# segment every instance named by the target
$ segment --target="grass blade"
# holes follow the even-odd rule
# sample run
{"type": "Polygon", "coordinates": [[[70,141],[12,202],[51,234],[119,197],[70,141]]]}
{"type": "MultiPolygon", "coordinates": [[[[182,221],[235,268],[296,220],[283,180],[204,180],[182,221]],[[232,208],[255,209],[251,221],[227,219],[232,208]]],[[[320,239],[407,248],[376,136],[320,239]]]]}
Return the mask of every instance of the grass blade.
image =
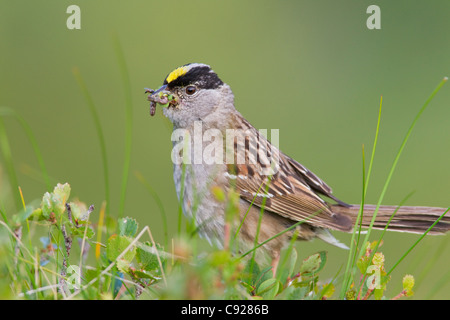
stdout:
{"type": "Polygon", "coordinates": [[[131,158],[132,136],[132,102],[131,87],[126,63],[122,48],[118,37],[115,33],[113,37],[114,49],[118,59],[118,63],[122,78],[123,82],[123,86],[125,95],[125,109],[126,113],[125,122],[126,126],[125,141],[124,163],[122,175],[122,180],[119,205],[118,218],[123,217],[124,213],[126,195],[129,172],[131,158]]]}
{"type": "Polygon", "coordinates": [[[383,99],[382,95],[380,99],[380,104],[378,116],[377,124],[374,142],[370,161],[365,184],[364,195],[365,196],[367,191],[367,187],[369,184],[369,180],[371,175],[372,167],[374,162],[374,158],[377,144],[379,134],[379,130],[381,121],[382,105],[382,97],[383,99]]]}
{"type": "Polygon", "coordinates": [[[0,107],[0,116],[12,116],[18,121],[32,146],[39,165],[41,170],[42,175],[48,191],[52,191],[52,184],[49,177],[39,146],[31,128],[25,120],[25,119],[18,114],[14,109],[7,107],[0,107]]]}
{"type": "Polygon", "coordinates": [[[5,164],[6,169],[11,187],[11,190],[14,198],[15,206],[18,211],[21,206],[21,199],[19,194],[17,191],[19,186],[13,159],[8,137],[6,131],[2,118],[0,116],[0,146],[5,164]]]}
{"type": "MultiPolygon", "coordinates": [[[[424,104],[417,114],[409,128],[405,137],[404,138],[395,158],[390,170],[388,176],[381,193],[374,213],[369,227],[363,243],[365,243],[368,241],[373,225],[374,224],[379,207],[380,207],[386,193],[391,180],[401,155],[412,132],[417,122],[432,100],[437,93],[449,78],[445,77],[439,84],[425,102],[424,104]]],[[[359,257],[363,254],[361,250],[359,257]]]]}
{"type": "Polygon", "coordinates": [[[344,283],[342,287],[341,294],[341,298],[343,298],[350,285],[350,281],[353,272],[356,259],[357,250],[359,243],[361,232],[361,227],[363,216],[363,210],[365,202],[365,198],[374,160],[375,153],[378,139],[381,119],[382,105],[382,95],[380,99],[380,104],[377,123],[374,142],[368,171],[366,179],[365,168],[365,159],[364,144],[362,147],[362,180],[363,184],[362,188],[363,190],[361,202],[360,210],[357,217],[352,235],[350,249],[346,269],[344,275],[344,283]],[[356,232],[358,232],[356,243],[355,244],[356,232]]]}
{"type": "MultiPolygon", "coordinates": [[[[363,243],[366,243],[368,240],[379,209],[386,193],[391,180],[401,155],[412,132],[417,122],[432,100],[449,78],[444,77],[425,102],[413,120],[403,140],[392,165],[376,206],[372,219],[364,239],[363,243]]],[[[350,278],[349,272],[354,269],[347,265],[343,286],[341,292],[341,298],[344,297],[349,285],[349,276],[350,278]]],[[[368,179],[364,184],[363,195],[363,200],[366,193],[368,179]]],[[[369,170],[371,170],[374,157],[374,152],[372,154],[371,163],[369,166],[369,170]]],[[[365,253],[361,249],[357,259],[360,259],[363,253],[365,253]]],[[[377,126],[377,137],[379,129],[379,124],[377,126]]],[[[381,98],[380,107],[380,113],[381,109],[382,99],[381,98]]],[[[374,150],[375,152],[376,143],[374,143],[374,150]]],[[[361,210],[358,217],[362,214],[361,210]]],[[[379,116],[379,121],[380,123],[380,114],[379,116]]],[[[375,142],[378,141],[376,137],[375,142]]],[[[350,261],[350,258],[347,260],[350,261]]],[[[354,239],[352,236],[352,240],[354,239]]]]}
{"type": "Polygon", "coordinates": [[[398,265],[417,245],[427,234],[445,215],[446,213],[450,211],[450,207],[430,226],[415,242],[402,256],[387,273],[388,274],[385,276],[390,276],[389,275],[398,265]]]}
{"type": "Polygon", "coordinates": [[[79,69],[75,67],[72,71],[77,82],[85,98],[93,119],[98,139],[99,139],[103,170],[104,178],[105,197],[106,203],[105,213],[108,217],[109,211],[110,197],[109,182],[108,163],[107,158],[106,145],[104,136],[99,116],[94,102],[80,73],[79,69]]]}
{"type": "Polygon", "coordinates": [[[362,180],[363,184],[362,188],[363,190],[361,203],[357,218],[354,226],[350,244],[350,248],[343,280],[343,285],[341,291],[341,298],[343,299],[351,283],[351,279],[353,278],[353,272],[356,260],[357,252],[359,245],[363,215],[363,211],[365,200],[366,183],[365,172],[365,159],[364,144],[362,150],[362,180]],[[355,237],[357,239],[355,242],[355,237]]]}

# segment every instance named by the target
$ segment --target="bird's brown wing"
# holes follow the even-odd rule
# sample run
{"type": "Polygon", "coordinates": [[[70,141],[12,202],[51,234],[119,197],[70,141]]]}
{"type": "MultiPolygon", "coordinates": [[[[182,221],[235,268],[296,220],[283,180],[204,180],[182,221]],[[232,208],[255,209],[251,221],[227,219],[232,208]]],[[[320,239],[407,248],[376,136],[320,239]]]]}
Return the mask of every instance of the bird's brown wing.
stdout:
{"type": "Polygon", "coordinates": [[[299,163],[282,153],[275,147],[253,127],[247,122],[247,135],[236,139],[234,144],[235,150],[245,151],[245,162],[241,164],[235,156],[235,164],[228,164],[228,176],[239,192],[242,198],[256,206],[260,207],[264,206],[264,209],[280,215],[294,221],[302,221],[315,226],[347,231],[352,228],[352,221],[344,215],[333,213],[327,203],[319,197],[318,193],[334,198],[331,188],[315,175],[299,163]],[[253,142],[251,137],[258,137],[253,142]]]}
{"type": "Polygon", "coordinates": [[[316,192],[334,200],[340,205],[347,207],[351,206],[337,198],[333,195],[332,190],[327,184],[312,172],[302,165],[293,159],[285,155],[284,156],[285,158],[294,169],[298,175],[302,176],[307,184],[316,192]]]}

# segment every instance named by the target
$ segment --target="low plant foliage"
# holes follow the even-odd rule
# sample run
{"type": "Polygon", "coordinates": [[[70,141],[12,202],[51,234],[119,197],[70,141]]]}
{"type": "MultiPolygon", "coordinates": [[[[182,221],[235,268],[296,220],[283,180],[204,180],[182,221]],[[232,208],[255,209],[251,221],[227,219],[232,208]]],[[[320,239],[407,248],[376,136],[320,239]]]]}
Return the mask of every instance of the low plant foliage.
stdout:
{"type": "MultiPolygon", "coordinates": [[[[338,298],[335,287],[340,285],[339,276],[323,281],[319,275],[327,263],[327,251],[321,251],[300,260],[294,247],[290,246],[285,250],[280,267],[274,277],[270,266],[261,265],[248,255],[244,256],[230,249],[208,248],[200,252],[195,252],[199,238],[195,235],[181,237],[172,241],[172,248],[168,249],[155,242],[148,226],[140,229],[137,221],[129,217],[100,221],[102,214],[97,214],[93,207],[78,201],[70,201],[70,184],[57,184],[52,192],[46,192],[39,204],[26,205],[23,211],[14,216],[8,224],[2,221],[1,253],[2,291],[9,298],[40,299],[284,299],[323,299],[338,298]],[[104,242],[97,242],[96,234],[108,235],[104,242]],[[89,252],[94,252],[95,259],[88,259],[89,252]]],[[[384,269],[385,256],[377,250],[380,246],[374,241],[363,246],[364,252],[356,264],[359,274],[345,293],[345,299],[386,299],[385,293],[391,278],[384,269]]],[[[403,290],[390,299],[413,295],[414,278],[407,274],[403,280],[403,290]]]]}

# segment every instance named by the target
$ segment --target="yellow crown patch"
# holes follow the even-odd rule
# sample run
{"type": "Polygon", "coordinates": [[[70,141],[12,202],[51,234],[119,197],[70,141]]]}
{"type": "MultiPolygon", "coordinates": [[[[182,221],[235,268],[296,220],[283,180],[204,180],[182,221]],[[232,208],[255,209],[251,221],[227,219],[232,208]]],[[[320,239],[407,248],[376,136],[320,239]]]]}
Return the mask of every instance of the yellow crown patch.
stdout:
{"type": "Polygon", "coordinates": [[[176,69],[169,74],[166,79],[167,83],[169,83],[175,80],[181,76],[185,75],[187,73],[188,69],[186,66],[183,66],[176,69]]]}

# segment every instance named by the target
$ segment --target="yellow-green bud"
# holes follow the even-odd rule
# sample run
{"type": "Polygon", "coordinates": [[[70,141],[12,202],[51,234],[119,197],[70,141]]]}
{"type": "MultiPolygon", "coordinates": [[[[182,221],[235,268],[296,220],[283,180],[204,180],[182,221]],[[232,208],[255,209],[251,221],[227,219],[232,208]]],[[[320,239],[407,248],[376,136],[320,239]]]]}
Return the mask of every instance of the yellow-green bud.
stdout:
{"type": "Polygon", "coordinates": [[[372,261],[373,264],[378,266],[381,267],[384,265],[385,259],[384,255],[380,252],[378,252],[374,254],[372,261]]]}
{"type": "Polygon", "coordinates": [[[403,284],[403,289],[407,291],[408,293],[411,292],[413,287],[414,287],[415,281],[413,276],[411,275],[405,275],[402,282],[403,284]]]}

